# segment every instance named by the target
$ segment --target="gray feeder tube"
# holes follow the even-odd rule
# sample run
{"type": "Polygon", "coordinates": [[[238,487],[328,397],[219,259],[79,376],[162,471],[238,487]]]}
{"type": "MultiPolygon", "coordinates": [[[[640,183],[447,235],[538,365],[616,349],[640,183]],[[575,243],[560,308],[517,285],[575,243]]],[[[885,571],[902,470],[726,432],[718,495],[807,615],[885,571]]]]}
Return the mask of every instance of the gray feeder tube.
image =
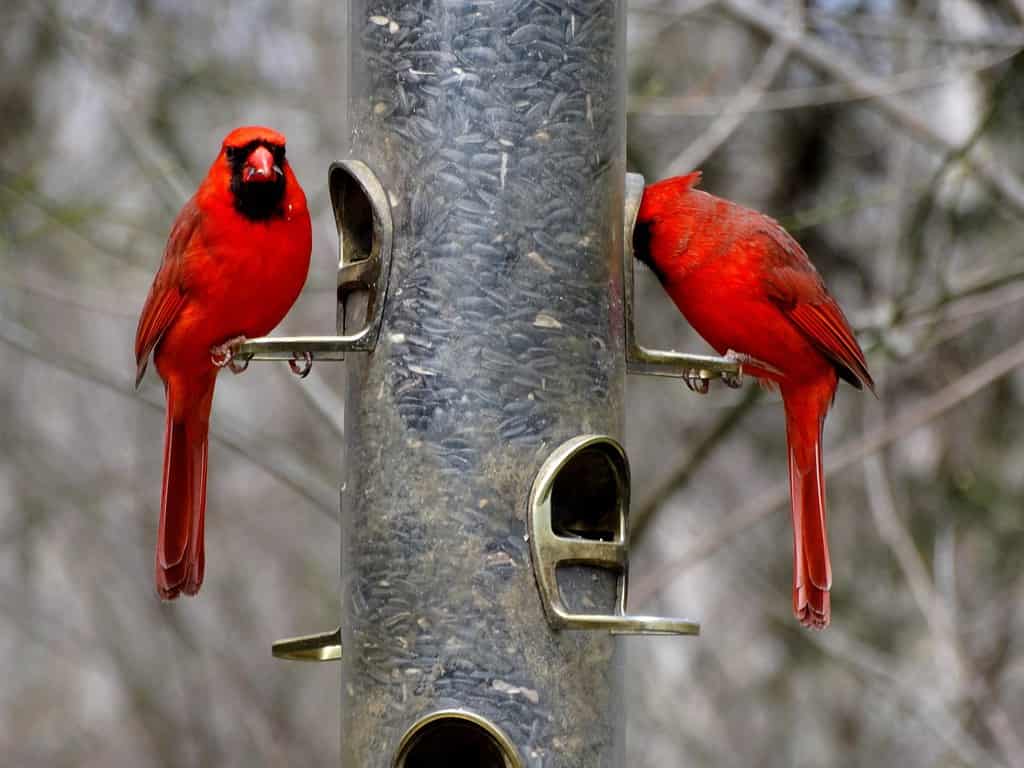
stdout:
{"type": "MultiPolygon", "coordinates": [[[[392,264],[375,351],[347,354],[346,450],[342,491],[341,742],[343,768],[412,768],[445,765],[481,768],[622,768],[623,758],[620,664],[615,639],[606,632],[556,631],[545,617],[531,561],[526,509],[534,478],[548,455],[568,439],[593,432],[622,440],[624,374],[622,280],[624,145],[624,4],[608,0],[426,0],[386,3],[352,0],[350,16],[349,160],[364,163],[379,179],[393,222],[392,264]]],[[[608,570],[569,567],[561,588],[571,610],[613,610],[617,578],[608,570]]],[[[351,191],[352,231],[342,231],[343,249],[371,252],[380,233],[359,228],[360,193],[351,191]]],[[[581,497],[565,527],[573,535],[604,525],[581,497]]],[[[349,307],[343,334],[360,310],[349,307]]],[[[575,481],[586,485],[586,466],[575,481]]]]}

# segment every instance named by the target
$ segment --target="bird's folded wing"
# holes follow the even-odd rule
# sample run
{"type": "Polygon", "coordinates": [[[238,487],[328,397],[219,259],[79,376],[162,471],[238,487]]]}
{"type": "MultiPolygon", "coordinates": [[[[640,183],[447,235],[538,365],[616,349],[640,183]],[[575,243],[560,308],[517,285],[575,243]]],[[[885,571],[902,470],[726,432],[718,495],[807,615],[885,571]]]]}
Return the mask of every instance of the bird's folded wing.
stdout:
{"type": "Polygon", "coordinates": [[[185,294],[175,286],[154,286],[150,293],[141,315],[135,342],[135,351],[137,367],[136,388],[138,386],[145,372],[150,354],[184,304],[185,294]]]}
{"type": "Polygon", "coordinates": [[[184,277],[186,254],[199,228],[200,212],[194,201],[190,200],[183,208],[176,219],[165,249],[163,261],[148,295],[140,317],[135,340],[135,354],[137,366],[136,388],[141,380],[146,368],[149,356],[183,306],[187,295],[184,277]]]}
{"type": "Polygon", "coordinates": [[[874,392],[874,382],[868,370],[864,355],[840,307],[825,290],[819,274],[808,264],[808,269],[800,269],[787,266],[776,267],[769,272],[770,293],[775,302],[792,323],[803,332],[819,351],[835,363],[840,376],[859,389],[865,385],[874,392]]]}

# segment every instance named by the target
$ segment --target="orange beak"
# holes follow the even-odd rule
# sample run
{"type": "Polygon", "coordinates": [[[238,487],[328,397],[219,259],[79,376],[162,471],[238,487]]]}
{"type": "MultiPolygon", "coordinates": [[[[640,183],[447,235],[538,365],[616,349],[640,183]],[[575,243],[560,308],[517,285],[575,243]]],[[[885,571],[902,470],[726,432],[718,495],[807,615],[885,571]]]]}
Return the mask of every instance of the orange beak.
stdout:
{"type": "Polygon", "coordinates": [[[270,181],[283,174],[281,168],[275,164],[273,155],[266,147],[260,146],[251,152],[246,161],[243,176],[243,181],[270,181]]]}

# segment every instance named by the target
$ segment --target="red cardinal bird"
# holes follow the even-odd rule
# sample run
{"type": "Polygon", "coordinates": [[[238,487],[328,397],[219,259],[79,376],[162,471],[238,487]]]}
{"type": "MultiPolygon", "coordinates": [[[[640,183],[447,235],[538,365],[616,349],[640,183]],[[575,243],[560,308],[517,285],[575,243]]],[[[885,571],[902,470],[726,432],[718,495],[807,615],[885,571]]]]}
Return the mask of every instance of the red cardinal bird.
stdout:
{"type": "Polygon", "coordinates": [[[826,534],[825,491],[821,449],[822,426],[841,377],[860,390],[865,385],[874,392],[874,385],[862,353],[846,318],[799,244],[775,221],[759,213],[694,189],[701,175],[697,172],[656,183],[646,188],[635,227],[634,244],[637,257],[650,266],[690,324],[721,354],[730,354],[743,363],[743,371],[780,388],[786,416],[794,542],[793,613],[805,627],[825,628],[830,620],[831,569],[826,534]]]}
{"type": "Polygon", "coordinates": [[[194,196],[182,208],[171,229],[161,265],[141,313],[136,336],[137,386],[144,375],[150,353],[165,385],[167,404],[161,507],[155,567],[157,590],[165,600],[198,593],[204,573],[204,526],[209,416],[218,366],[212,362],[216,354],[220,365],[230,360],[230,346],[244,338],[268,334],[291,308],[306,280],[311,253],[311,222],[303,192],[285,157],[285,136],[266,127],[240,127],[226,136],[220,152],[194,196]]]}

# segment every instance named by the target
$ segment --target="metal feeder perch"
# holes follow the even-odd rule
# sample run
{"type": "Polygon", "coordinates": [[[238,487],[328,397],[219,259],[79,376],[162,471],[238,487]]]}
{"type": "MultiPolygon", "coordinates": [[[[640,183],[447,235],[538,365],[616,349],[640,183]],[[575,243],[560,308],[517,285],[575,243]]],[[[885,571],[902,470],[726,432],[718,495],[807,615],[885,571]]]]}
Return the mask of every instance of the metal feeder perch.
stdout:
{"type": "Polygon", "coordinates": [[[378,340],[391,270],[393,228],[391,211],[385,190],[373,172],[361,161],[334,162],[329,171],[328,182],[332,205],[339,236],[337,336],[270,337],[248,340],[233,349],[233,358],[242,362],[276,360],[296,361],[304,359],[310,364],[315,360],[344,361],[344,353],[352,351],[372,351],[378,340]]]}
{"type": "Polygon", "coordinates": [[[700,627],[689,620],[627,615],[629,468],[621,446],[625,373],[678,376],[699,390],[718,376],[737,384],[740,366],[726,359],[644,349],[634,335],[632,229],[644,179],[625,174],[624,4],[613,0],[530,2],[526,0],[351,0],[349,16],[349,143],[346,160],[331,166],[329,184],[339,236],[337,336],[250,339],[233,351],[242,360],[286,360],[294,365],[345,359],[347,380],[341,512],[341,629],[275,643],[274,655],[291,659],[341,660],[343,768],[419,768],[442,765],[481,768],[618,768],[624,764],[621,668],[615,633],[696,634],[700,627]]]}
{"type": "MultiPolygon", "coordinates": [[[[598,435],[585,435],[569,440],[553,452],[542,466],[534,483],[529,502],[529,530],[532,556],[537,582],[549,623],[556,629],[606,630],[616,634],[654,634],[699,635],[699,625],[689,620],[627,615],[629,467],[625,452],[614,438],[598,435]],[[612,613],[574,612],[565,606],[563,594],[580,593],[570,570],[582,566],[607,569],[619,575],[612,613]],[[560,571],[566,571],[564,581],[559,581],[560,571]]],[[[575,577],[589,578],[591,574],[584,570],[575,577]]]]}

